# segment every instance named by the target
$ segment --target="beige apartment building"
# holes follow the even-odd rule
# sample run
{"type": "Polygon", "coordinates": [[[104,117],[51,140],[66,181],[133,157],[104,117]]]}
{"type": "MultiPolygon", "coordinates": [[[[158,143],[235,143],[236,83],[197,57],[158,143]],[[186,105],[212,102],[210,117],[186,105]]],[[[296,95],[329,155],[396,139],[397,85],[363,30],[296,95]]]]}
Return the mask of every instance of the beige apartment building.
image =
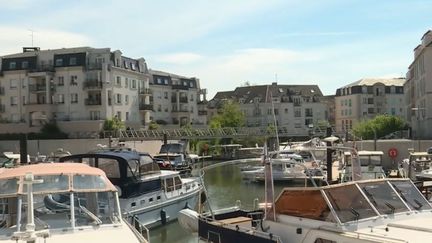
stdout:
{"type": "Polygon", "coordinates": [[[189,124],[194,125],[207,125],[207,118],[205,109],[199,109],[197,104],[205,103],[206,97],[205,98],[206,90],[201,90],[199,79],[186,77],[171,73],[154,70],[150,70],[149,72],[151,76],[150,83],[150,87],[152,94],[153,111],[151,115],[150,120],[162,125],[177,125],[181,126],[189,124]]]}
{"type": "Polygon", "coordinates": [[[406,82],[404,86],[405,92],[406,114],[406,120],[411,126],[414,138],[428,139],[432,138],[432,132],[431,128],[432,122],[432,97],[432,31],[428,30],[421,38],[421,43],[414,50],[414,59],[408,69],[406,76],[406,82]]]}
{"type": "Polygon", "coordinates": [[[149,80],[151,76],[148,72],[147,64],[143,58],[135,59],[126,57],[118,50],[113,51],[109,48],[99,48],[81,47],[50,50],[41,50],[37,48],[23,48],[23,52],[1,57],[0,88],[0,129],[1,133],[10,132],[38,132],[43,124],[55,120],[62,131],[69,133],[71,137],[82,136],[86,133],[96,133],[102,129],[103,120],[116,117],[124,121],[127,127],[138,128],[149,123],[150,119],[150,113],[153,108],[150,102],[149,80]]]}
{"type": "Polygon", "coordinates": [[[232,100],[238,102],[246,118],[246,125],[251,127],[258,126],[266,126],[273,125],[276,121],[278,128],[286,134],[294,136],[309,136],[314,129],[320,124],[329,122],[330,114],[326,102],[321,102],[324,97],[321,91],[317,85],[281,85],[273,82],[271,85],[262,85],[238,87],[233,91],[218,92],[212,100],[208,104],[208,109],[209,119],[217,113],[217,109],[223,104],[224,100],[232,100]]]}
{"type": "Polygon", "coordinates": [[[336,90],[335,103],[335,112],[336,132],[343,132],[351,130],[358,122],[372,118],[379,114],[389,114],[404,117],[405,112],[404,93],[404,88],[405,78],[365,78],[340,88],[336,90]]]}

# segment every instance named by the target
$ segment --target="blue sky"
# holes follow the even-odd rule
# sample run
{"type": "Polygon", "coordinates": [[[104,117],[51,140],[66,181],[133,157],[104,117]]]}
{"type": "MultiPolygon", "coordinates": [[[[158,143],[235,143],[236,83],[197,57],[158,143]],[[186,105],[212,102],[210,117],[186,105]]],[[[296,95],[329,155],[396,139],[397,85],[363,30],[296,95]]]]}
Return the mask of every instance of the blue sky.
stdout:
{"type": "Polygon", "coordinates": [[[277,79],[279,84],[318,84],[325,94],[334,94],[337,88],[365,77],[396,77],[405,76],[407,68],[413,59],[413,50],[420,42],[421,37],[432,25],[432,1],[418,0],[357,0],[311,0],[307,1],[287,0],[204,1],[199,0],[151,1],[130,0],[126,1],[108,1],[0,0],[0,55],[20,52],[22,47],[31,45],[30,29],[34,30],[34,45],[46,49],[81,46],[108,47],[121,50],[124,55],[137,58],[144,57],[150,68],[200,78],[202,87],[208,89],[210,98],[218,91],[231,90],[247,81],[252,84],[269,84],[277,79]]]}

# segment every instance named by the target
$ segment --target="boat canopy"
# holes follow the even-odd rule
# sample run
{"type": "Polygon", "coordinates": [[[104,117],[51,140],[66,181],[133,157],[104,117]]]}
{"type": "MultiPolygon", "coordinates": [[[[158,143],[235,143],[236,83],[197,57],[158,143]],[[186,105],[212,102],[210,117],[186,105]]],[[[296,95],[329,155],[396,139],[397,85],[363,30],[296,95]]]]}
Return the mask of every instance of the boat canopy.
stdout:
{"type": "Polygon", "coordinates": [[[55,193],[74,192],[94,192],[117,191],[108,179],[103,171],[84,164],[70,163],[45,163],[41,164],[27,165],[9,169],[4,169],[0,171],[0,198],[12,197],[27,192],[27,186],[24,186],[24,180],[29,174],[33,175],[35,180],[43,179],[40,183],[33,184],[33,194],[55,193]]]}
{"type": "Polygon", "coordinates": [[[431,210],[432,208],[429,203],[409,179],[387,179],[383,180],[372,180],[358,181],[316,188],[285,188],[277,198],[275,204],[275,212],[279,214],[311,219],[336,223],[341,224],[353,221],[364,220],[381,216],[412,211],[431,210]]]}

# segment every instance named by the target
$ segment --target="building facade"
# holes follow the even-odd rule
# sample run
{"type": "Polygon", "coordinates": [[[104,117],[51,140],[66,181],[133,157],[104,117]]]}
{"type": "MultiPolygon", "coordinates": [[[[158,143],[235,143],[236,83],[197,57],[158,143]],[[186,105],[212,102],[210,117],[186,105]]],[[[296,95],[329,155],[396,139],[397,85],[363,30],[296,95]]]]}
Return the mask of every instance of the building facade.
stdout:
{"type": "Polygon", "coordinates": [[[11,132],[38,132],[43,124],[55,120],[61,129],[69,134],[100,131],[104,120],[116,117],[124,121],[126,126],[137,128],[149,123],[152,107],[150,101],[149,81],[151,76],[148,72],[147,64],[143,58],[134,59],[123,56],[120,50],[113,51],[109,48],[99,48],[81,47],[52,50],[41,50],[37,48],[24,48],[22,53],[14,54],[1,57],[0,90],[0,130],[11,132]]]}
{"type": "Polygon", "coordinates": [[[195,125],[205,125],[207,122],[205,110],[199,109],[199,104],[204,103],[206,98],[205,95],[206,91],[200,89],[200,83],[198,78],[190,78],[170,73],[154,70],[150,70],[149,72],[151,76],[150,83],[150,87],[152,94],[153,109],[154,111],[151,116],[150,119],[161,125],[178,125],[183,126],[188,124],[195,125]]]}
{"type": "Polygon", "coordinates": [[[329,114],[327,105],[320,100],[324,97],[322,93],[317,85],[280,85],[275,82],[270,85],[265,85],[238,87],[233,91],[218,92],[212,100],[208,104],[208,109],[209,119],[217,113],[217,109],[222,105],[224,100],[232,100],[239,103],[240,108],[245,115],[247,126],[270,126],[276,123],[279,129],[285,133],[294,136],[309,136],[314,129],[319,125],[328,123],[329,114]]]}
{"type": "Polygon", "coordinates": [[[432,31],[428,30],[421,38],[421,43],[414,50],[414,59],[408,69],[406,76],[406,82],[404,86],[405,90],[406,114],[406,119],[412,129],[414,138],[432,138],[432,132],[430,128],[432,124],[432,107],[427,104],[432,104],[432,31]]]}
{"type": "Polygon", "coordinates": [[[355,124],[361,121],[373,118],[379,114],[387,114],[399,116],[403,118],[405,113],[404,92],[404,88],[405,78],[394,78],[386,79],[382,78],[380,79],[363,79],[337,89],[335,99],[335,123],[337,132],[345,132],[351,130],[355,124]]]}

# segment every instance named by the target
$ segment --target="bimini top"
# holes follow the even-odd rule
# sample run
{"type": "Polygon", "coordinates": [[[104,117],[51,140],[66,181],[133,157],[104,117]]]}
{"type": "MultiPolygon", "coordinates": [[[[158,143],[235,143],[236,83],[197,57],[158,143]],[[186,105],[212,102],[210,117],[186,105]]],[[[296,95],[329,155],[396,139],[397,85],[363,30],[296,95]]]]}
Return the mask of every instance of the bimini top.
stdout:
{"type": "Polygon", "coordinates": [[[409,179],[382,179],[380,180],[370,180],[349,182],[335,185],[313,188],[285,188],[277,198],[275,204],[275,212],[279,214],[324,221],[341,224],[347,223],[353,221],[367,220],[380,217],[386,215],[404,214],[415,211],[421,211],[426,210],[431,211],[432,207],[419,191],[409,179]]]}
{"type": "Polygon", "coordinates": [[[4,169],[0,171],[0,198],[15,196],[19,194],[24,194],[27,190],[27,186],[24,186],[27,175],[32,174],[35,180],[42,180],[41,182],[33,184],[33,194],[68,192],[91,192],[116,191],[116,189],[108,179],[103,171],[97,168],[91,167],[85,164],[71,163],[40,163],[42,164],[27,165],[16,167],[17,168],[4,169]]]}

